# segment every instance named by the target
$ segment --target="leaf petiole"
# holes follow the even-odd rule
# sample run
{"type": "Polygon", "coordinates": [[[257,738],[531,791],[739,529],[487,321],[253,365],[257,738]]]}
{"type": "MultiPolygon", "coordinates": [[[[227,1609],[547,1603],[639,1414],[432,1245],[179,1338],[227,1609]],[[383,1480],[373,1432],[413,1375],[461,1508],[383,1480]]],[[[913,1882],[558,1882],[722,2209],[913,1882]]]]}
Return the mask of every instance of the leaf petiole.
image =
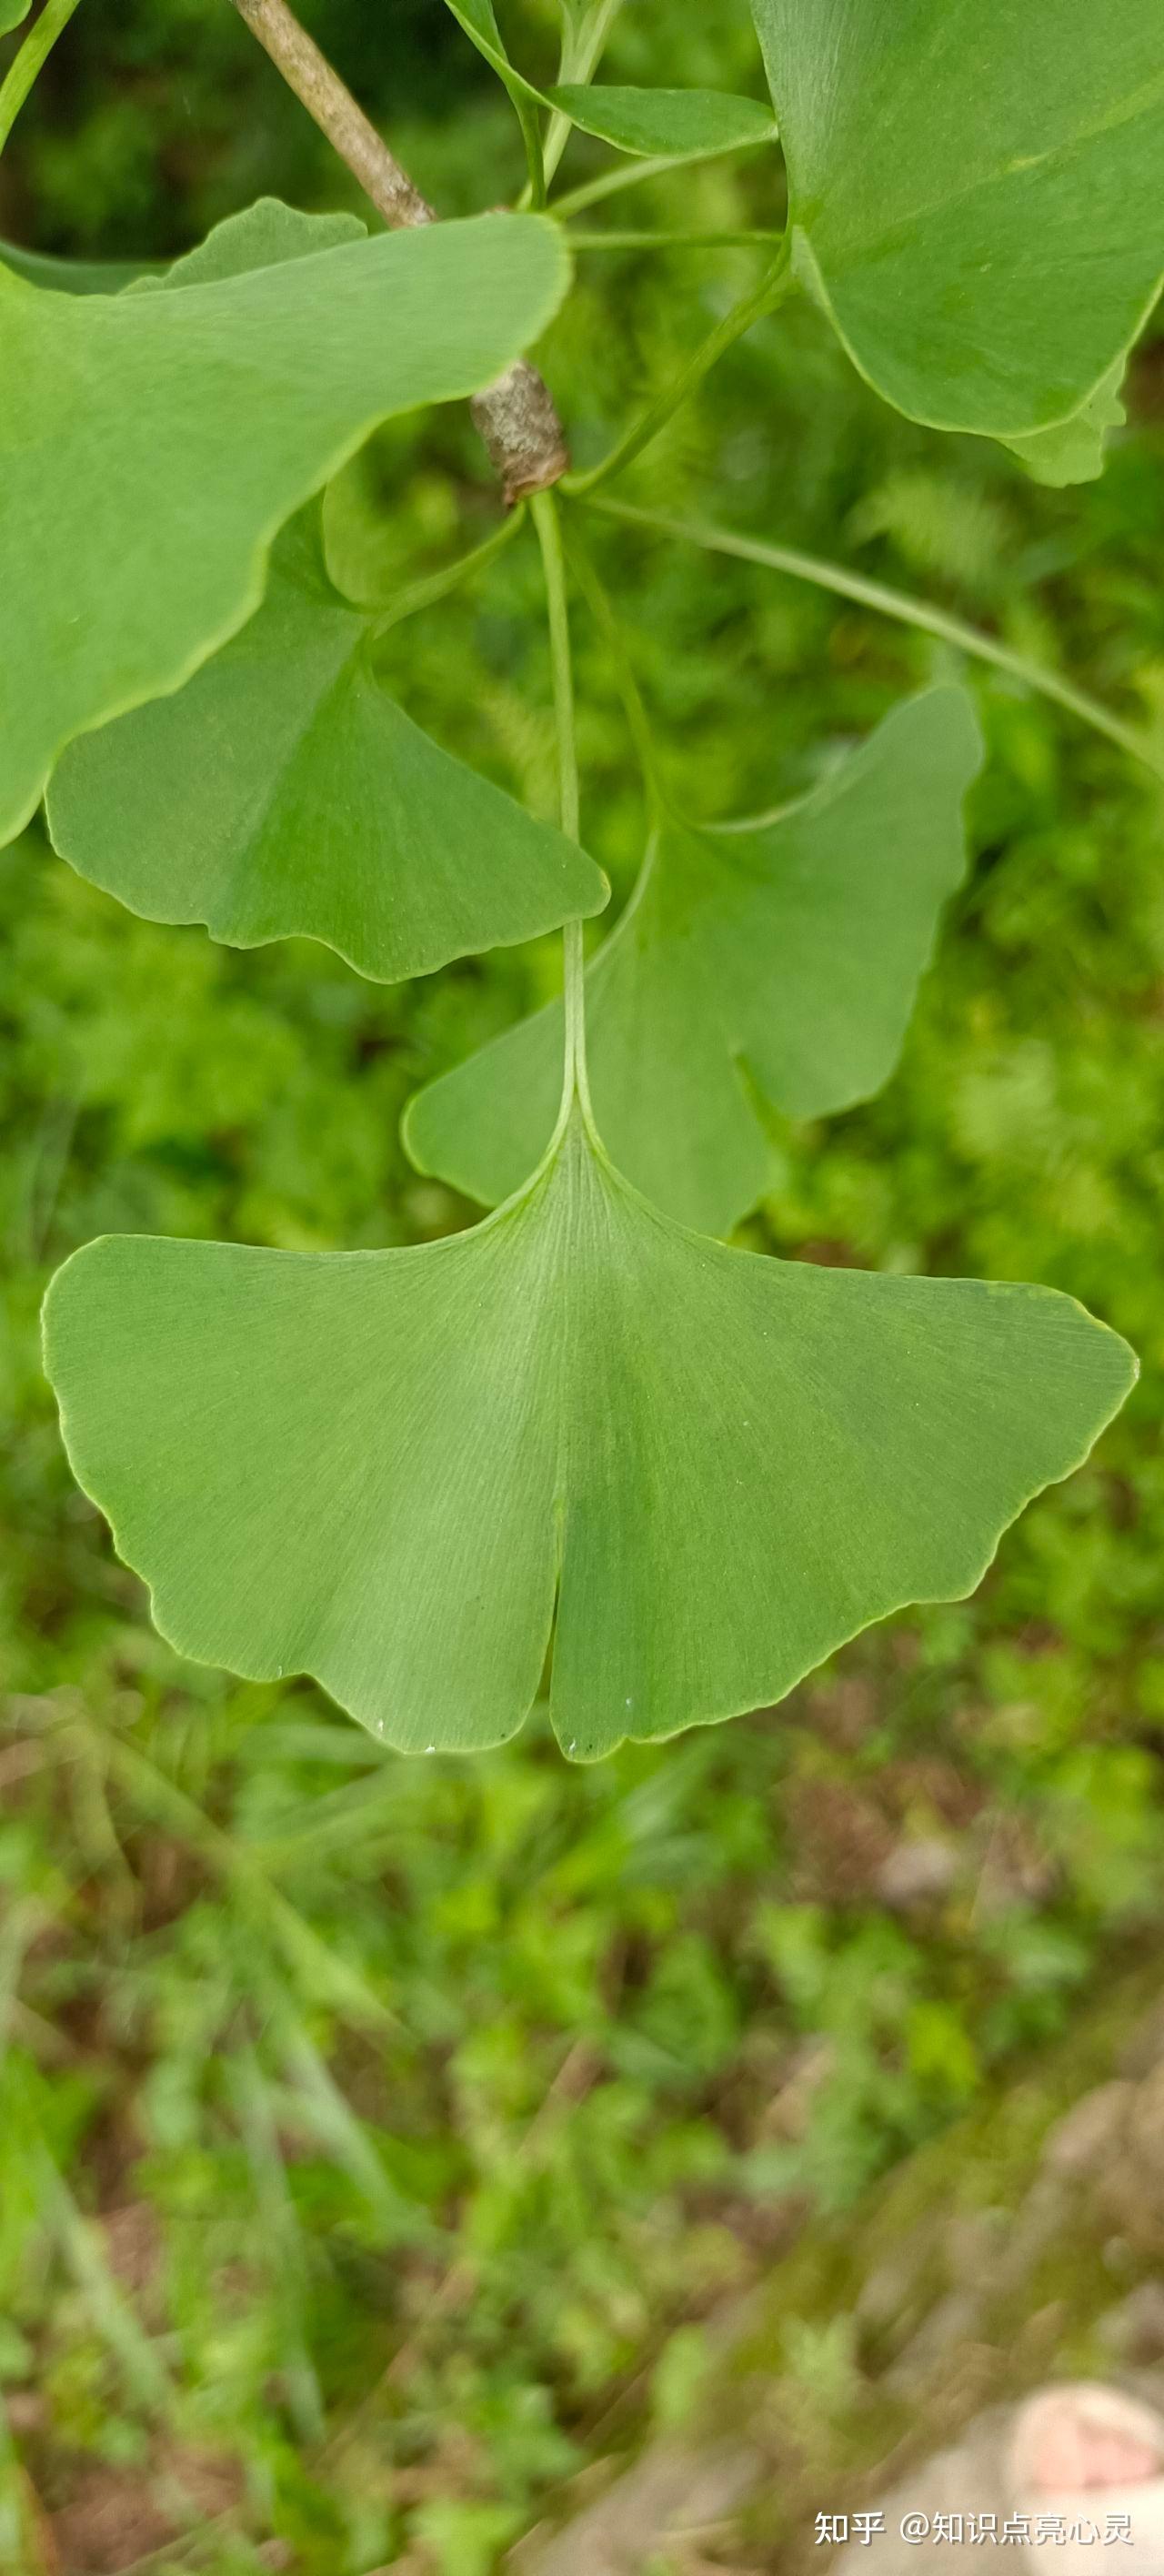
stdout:
{"type": "MultiPolygon", "coordinates": [[[[594,178],[552,202],[549,211],[560,220],[567,220],[618,193],[653,178],[715,158],[729,157],[722,150],[648,156],[635,162],[615,164],[594,178]]],[[[758,137],[753,141],[738,142],[730,148],[734,152],[757,150],[768,138],[758,137]]]]}
{"type": "Polygon", "coordinates": [[[590,493],[620,472],[647,447],[720,358],[758,320],[775,310],[793,285],[788,236],[784,237],[775,263],[767,269],[756,286],[736,302],[693,353],[674,379],[631,425],[599,464],[580,474],[567,475],[561,488],[574,498],[590,493]]]}
{"type": "Polygon", "coordinates": [[[544,211],[547,201],[547,187],[541,131],[537,112],[518,96],[513,96],[524,148],[528,176],[526,189],[523,193],[523,204],[533,211],[544,211]]]}
{"type": "Polygon", "coordinates": [[[511,62],[495,19],[491,0],[477,0],[477,5],[467,5],[465,0],[448,0],[449,10],[484,61],[488,63],[507,93],[521,132],[527,168],[527,182],[518,201],[519,209],[540,211],[546,204],[546,175],[543,157],[541,121],[543,102],[540,95],[511,62]]]}
{"type": "Polygon", "coordinates": [[[0,89],[0,146],[2,150],[17,116],[32,88],[46,59],[79,4],[79,0],[46,0],[46,5],[24,40],[0,89]]]}
{"type": "MultiPolygon", "coordinates": [[[[580,804],[567,582],[559,511],[555,492],[548,490],[534,495],[530,505],[541,551],[545,579],[559,767],[560,817],[562,829],[571,839],[578,840],[580,804]]],[[[578,1100],[588,1130],[597,1142],[589,1089],[586,1055],[584,946],[581,920],[573,919],[563,925],[565,1024],[563,1091],[558,1125],[563,1126],[574,1098],[578,1100]]]]}
{"type": "Polygon", "coordinates": [[[758,565],[830,591],[900,622],[928,633],[997,668],[1061,706],[1160,777],[1164,777],[1164,758],[1145,737],[1090,695],[1041,664],[1009,648],[981,630],[927,602],[821,558],[700,523],[680,521],[658,512],[606,499],[592,499],[588,504],[603,514],[651,532],[758,565]]]}
{"type": "MultiPolygon", "coordinates": [[[[560,84],[588,84],[593,76],[614,20],[622,5],[622,0],[596,0],[596,4],[582,32],[582,40],[576,51],[568,39],[563,45],[558,77],[560,84]]],[[[553,179],[573,129],[572,119],[560,109],[555,107],[546,131],[543,158],[546,183],[553,179]]]]}
{"type": "Polygon", "coordinates": [[[609,651],[617,687],[642,774],[647,800],[657,821],[668,808],[668,799],[660,775],[657,754],[647,714],[623,634],[608,594],[588,554],[578,540],[576,529],[572,529],[569,548],[570,562],[609,651]]]}
{"type": "Polygon", "coordinates": [[[756,229],[708,231],[643,230],[571,231],[568,236],[572,250],[585,252],[639,249],[674,250],[738,247],[777,247],[783,238],[779,232],[756,229]]]}
{"type": "Polygon", "coordinates": [[[444,597],[483,568],[507,546],[525,521],[524,504],[518,503],[480,544],[448,565],[412,583],[381,613],[372,620],[367,638],[372,648],[398,624],[444,597]]]}

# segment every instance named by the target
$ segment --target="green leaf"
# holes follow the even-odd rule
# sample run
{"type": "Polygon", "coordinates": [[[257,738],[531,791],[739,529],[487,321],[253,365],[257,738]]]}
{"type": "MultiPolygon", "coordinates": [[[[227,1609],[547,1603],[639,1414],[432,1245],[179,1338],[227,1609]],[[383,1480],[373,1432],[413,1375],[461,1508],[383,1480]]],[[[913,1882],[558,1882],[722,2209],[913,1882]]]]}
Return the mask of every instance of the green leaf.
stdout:
{"type": "Polygon", "coordinates": [[[643,156],[714,155],[753,145],[775,135],[776,129],[770,110],[750,98],[702,89],[660,89],[566,84],[546,90],[548,102],[565,112],[575,125],[626,153],[643,156]]]}
{"type": "Polygon", "coordinates": [[[1026,466],[1033,479],[1053,487],[1099,478],[1104,468],[1106,434],[1124,424],[1126,415],[1121,393],[1126,358],[1122,351],[1081,409],[1069,419],[1053,427],[1002,441],[1026,466]]]}
{"type": "MultiPolygon", "coordinates": [[[[830,313],[851,356],[875,389],[908,415],[933,425],[1013,439],[1067,422],[1087,404],[1142,327],[1164,277],[1164,73],[1158,13],[1137,0],[929,0],[903,0],[888,14],[879,0],[752,0],[787,158],[795,264],[830,313]]],[[[1055,473],[1076,470],[1060,448],[1055,473]]]]}
{"type": "Polygon", "coordinates": [[[136,280],[135,291],[209,284],[367,239],[367,226],[353,213],[308,214],[268,196],[217,225],[201,244],[172,262],[163,274],[147,273],[136,280]]]}
{"type": "Polygon", "coordinates": [[[512,66],[498,28],[491,0],[446,0],[450,10],[518,104],[534,107],[550,106],[563,112],[577,127],[627,153],[645,157],[686,155],[694,159],[752,146],[776,135],[772,113],[759,102],[742,96],[706,89],[674,89],[568,83],[539,90],[512,66]]]}
{"type": "Polygon", "coordinates": [[[42,288],[77,295],[114,295],[146,274],[143,264],[132,262],[76,261],[29,251],[18,245],[0,241],[0,266],[42,288]]]}
{"type": "Polygon", "coordinates": [[[535,936],[571,916],[599,911],[609,894],[603,875],[578,847],[439,747],[394,703],[374,671],[369,649],[374,622],[334,591],[324,567],[316,502],[275,543],[264,605],[178,694],[154,701],[71,746],[50,783],[46,807],[54,846],[80,873],[150,920],[204,923],[215,938],[241,948],[297,933],[323,940],[363,974],[386,981],[431,971],[457,955],[535,936]]]}
{"type": "Polygon", "coordinates": [[[573,1107],[541,1169],[517,1199],[470,1231],[423,1247],[345,1256],[110,1236],[75,1254],[46,1298],[45,1351],[74,1473],[111,1522],[119,1553],[150,1583],[157,1625],[182,1653],[263,1679],[307,1671],[378,1737],[404,1749],[486,1747],[512,1735],[533,1703],[553,1627],[552,1719],[565,1750],[585,1759],[776,1700],[845,1638],[908,1601],[962,1597],[981,1579],[1002,1531],[1033,1494],[1077,1465],[1134,1380],[1132,1353],[1065,1295],[1036,1288],[819,1269],[725,1249],[661,1217],[614,1170],[573,1107]]]}
{"type": "Polygon", "coordinates": [[[536,133],[539,111],[543,103],[542,96],[511,63],[497,24],[492,0],[447,0],[451,13],[501,81],[515,109],[524,134],[529,138],[536,133]]]}
{"type": "Polygon", "coordinates": [[[542,217],[506,214],[365,239],[166,293],[72,296],[40,290],[0,267],[0,339],[6,395],[0,433],[0,841],[12,837],[34,810],[50,768],[73,737],[181,684],[260,604],[269,545],[280,527],[388,415],[476,390],[499,373],[551,317],[565,285],[569,262],[555,226],[542,217]]]}
{"type": "Polygon", "coordinates": [[[264,198],[220,223],[201,245],[171,263],[77,261],[61,259],[0,241],[0,262],[35,285],[75,294],[114,294],[132,286],[134,291],[209,282],[367,238],[367,227],[353,214],[307,215],[273,198],[264,198]]]}
{"type": "MultiPolygon", "coordinates": [[[[835,1111],[878,1090],[896,1061],[919,979],[932,951],[939,910],[964,870],[961,800],[981,758],[970,702],[958,688],[940,686],[904,704],[817,791],[762,826],[703,831],[666,819],[620,922],[587,971],[591,1090],[599,1129],[630,1179],[670,1213],[712,1232],[726,1232],[762,1193],[768,1166],[764,1127],[748,1086],[799,1118],[835,1111]]],[[[413,1161],[488,1205],[509,1194],[533,1167],[554,1125],[562,1054],[562,1006],[554,1003],[415,1096],[405,1116],[404,1137],[413,1161]]]]}
{"type": "Polygon", "coordinates": [[[29,12],[32,0],[0,0],[0,36],[8,34],[23,23],[29,12]]]}
{"type": "Polygon", "coordinates": [[[498,26],[492,0],[446,0],[446,5],[470,40],[503,80],[517,78],[532,100],[539,94],[519,75],[515,75],[498,26]]]}

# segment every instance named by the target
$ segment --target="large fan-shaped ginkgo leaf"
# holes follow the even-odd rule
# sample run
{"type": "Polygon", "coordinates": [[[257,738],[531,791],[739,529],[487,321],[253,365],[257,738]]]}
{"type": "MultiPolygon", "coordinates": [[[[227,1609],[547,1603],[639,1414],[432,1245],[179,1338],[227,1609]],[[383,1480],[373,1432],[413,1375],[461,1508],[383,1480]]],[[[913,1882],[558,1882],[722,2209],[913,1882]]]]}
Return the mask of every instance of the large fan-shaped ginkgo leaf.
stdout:
{"type": "Polygon", "coordinates": [[[609,892],[603,874],[575,844],[439,747],[388,695],[368,657],[372,620],[333,590],[324,567],[316,502],[275,541],[265,599],[253,619],[179,691],[138,709],[70,747],[49,785],[47,805],[53,844],[81,873],[151,920],[205,923],[217,939],[243,947],[298,932],[323,940],[369,977],[390,980],[433,970],[455,955],[530,938],[572,916],[599,911],[609,892]]]}
{"type": "MultiPolygon", "coordinates": [[[[1164,275],[1164,28],[1159,7],[1131,0],[852,0],[752,0],[789,170],[794,256],[868,381],[906,414],[940,427],[1017,437],[1069,419],[1111,373],[1145,320],[1164,275]]],[[[1052,460],[1052,477],[1096,470],[1101,420],[1069,459],[1061,448],[1052,460]]]]}
{"type": "Polygon", "coordinates": [[[405,1749],[489,1746],[513,1733],[532,1704],[554,1626],[552,1714],[563,1747],[582,1759],[776,1699],[843,1640],[905,1602],[966,1595],[1024,1502],[1080,1461],[1135,1376],[1128,1347],[1064,1295],[1035,1288],[826,1270],[730,1250],[673,1225],[619,1178],[574,1106],[539,1172],[519,1197],[470,1232],[413,1250],[323,1255],[129,1237],[99,1239],[65,1264],[47,1294],[44,1345],[75,1475],[109,1518],[120,1553],[150,1584],[158,1626],[184,1654],[261,1678],[308,1671],[375,1734],[405,1749]]]}
{"type": "Polygon", "coordinates": [[[73,736],[182,683],[260,604],[268,545],[281,525],[388,414],[473,391],[498,374],[551,317],[569,268],[557,227],[542,217],[494,215],[354,242],[169,291],[77,296],[38,289],[0,263],[0,840],[10,838],[32,812],[50,769],[73,736]]]}
{"type": "MultiPolygon", "coordinates": [[[[725,1232],[762,1194],[769,1159],[753,1087],[794,1117],[835,1111],[877,1091],[896,1061],[921,972],[932,950],[940,908],[964,870],[961,798],[981,759],[977,727],[965,692],[942,685],[907,702],[817,791],[762,826],[701,832],[669,819],[662,828],[628,907],[588,971],[590,1079],[597,1123],[621,1169],[662,1208],[709,1232],[725,1232]]],[[[488,1205],[506,1197],[533,1168],[552,1130],[560,1086],[562,1007],[554,1003],[416,1095],[406,1114],[404,1138],[414,1162],[488,1205]]]]}

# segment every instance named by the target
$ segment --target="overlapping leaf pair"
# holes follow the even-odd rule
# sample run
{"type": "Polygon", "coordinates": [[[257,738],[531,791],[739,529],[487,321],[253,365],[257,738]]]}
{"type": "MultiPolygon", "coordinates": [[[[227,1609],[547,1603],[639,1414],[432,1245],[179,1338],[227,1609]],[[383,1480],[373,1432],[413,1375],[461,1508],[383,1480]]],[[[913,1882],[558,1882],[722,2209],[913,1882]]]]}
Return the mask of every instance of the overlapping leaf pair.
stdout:
{"type": "Polygon", "coordinates": [[[312,220],[266,204],[220,229],[158,289],[145,280],[116,295],[51,293],[0,265],[0,326],[4,387],[0,429],[0,839],[10,839],[36,808],[51,769],[73,738],[179,685],[260,606],[273,536],[383,419],[426,402],[447,400],[487,383],[548,319],[564,292],[569,264],[556,228],[543,218],[489,216],[401,235],[353,238],[352,218],[312,220]]]}
{"type": "MultiPolygon", "coordinates": [[[[766,1106],[814,1117],[869,1095],[889,1073],[963,853],[961,803],[979,754],[967,701],[946,687],[910,701],[803,802],[762,823],[697,827],[663,809],[633,900],[589,967],[591,1083],[554,1007],[419,1097],[406,1130],[415,1158],[498,1210],[467,1233],[419,1250],[322,1257],[120,1238],[74,1255],[49,1291],[45,1344],[71,1458],[180,1649],[260,1677],[308,1670],[383,1740],[410,1748],[495,1743],[522,1723],[553,1639],[552,1713],[563,1746],[581,1758],[775,1698],[845,1637],[902,1603],[968,1591],[1023,1502],[1081,1459],[1135,1374],[1128,1348],[1068,1299],[1042,1289],[818,1271],[712,1242],[763,1194],[766,1106]]],[[[3,710],[13,829],[70,740],[48,793],[53,838],[76,867],[141,911],[245,944],[297,931],[327,940],[365,974],[391,978],[600,909],[606,889],[592,861],[421,735],[377,675],[375,621],[330,585],[309,497],[387,412],[483,384],[541,327],[564,283],[554,227],[533,217],[439,228],[389,243],[328,242],[270,208],[227,228],[156,290],[73,302],[0,277],[0,327],[25,354],[33,390],[8,450],[41,555],[41,622],[10,608],[45,686],[3,710]],[[74,402],[62,455],[37,434],[68,386],[74,402]]],[[[1117,41],[1061,43],[1061,7],[909,0],[890,33],[874,0],[755,0],[789,170],[793,258],[871,382],[915,417],[999,436],[1051,480],[1096,469],[1124,353],[1164,267],[1164,228],[1147,179],[1164,112],[1164,69],[1138,9],[1114,0],[1117,41]]],[[[748,105],[564,89],[547,96],[625,150],[697,151],[748,105]]],[[[485,52],[501,45],[487,0],[456,9],[485,52]]]]}

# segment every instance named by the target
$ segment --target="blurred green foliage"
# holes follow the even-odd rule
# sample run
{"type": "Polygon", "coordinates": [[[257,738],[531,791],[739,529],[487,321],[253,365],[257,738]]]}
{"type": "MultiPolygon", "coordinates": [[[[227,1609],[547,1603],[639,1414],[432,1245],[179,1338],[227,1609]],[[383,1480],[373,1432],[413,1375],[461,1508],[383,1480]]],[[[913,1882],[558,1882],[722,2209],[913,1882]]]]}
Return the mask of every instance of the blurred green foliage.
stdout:
{"type": "MultiPolygon", "coordinates": [[[[470,1212],[405,1165],[395,1131],[407,1093],[555,986],[555,943],[385,992],[305,942],[240,956],[133,919],[68,873],[35,831],[0,857],[0,1217],[4,1254],[0,1987],[6,2044],[0,2087],[0,2566],[301,2569],[305,2576],[476,2576],[591,2457],[684,2412],[708,2310],[751,2278],[812,2195],[833,2207],[1068,2019],[1115,1952],[1156,1937],[1160,1912],[1164,1297],[1164,793],[1046,705],[974,673],[990,759],[973,807],[974,876],[953,911],[898,1074],[878,1103],[817,1128],[773,1128],[770,1192],[746,1239],[816,1259],[1039,1279],[1076,1292],[1138,1345],[1144,1381],[1088,1468],[1028,1513],[973,1603],[916,1614],[862,1641],[779,1710],[583,1771],[563,1765],[542,1729],[477,1762],[386,1758],[306,1686],[259,1690],[175,1662],[65,1468],[37,1358],[36,1309],[47,1272],[83,1238],[121,1226],[294,1245],[384,1244],[440,1234],[470,1212]]],[[[793,307],[739,346],[621,488],[911,582],[1066,668],[1164,733],[1164,371],[1151,345],[1134,369],[1131,422],[1100,485],[1051,495],[988,446],[926,434],[878,407],[807,307],[793,307]]],[[[46,250],[160,256],[266,187],[314,207],[354,195],[224,0],[134,0],[115,16],[83,5],[3,159],[0,230],[46,250]]],[[[769,806],[809,782],[913,684],[956,666],[942,649],[810,590],[592,523],[591,532],[678,793],[705,816],[769,806]]],[[[474,589],[395,630],[394,684],[413,715],[544,813],[553,807],[553,739],[536,559],[524,534],[474,589]]],[[[451,210],[505,195],[522,177],[513,117],[438,0],[368,14],[355,0],[320,0],[306,15],[427,189],[451,210]]],[[[748,280],[751,253],[590,253],[544,361],[586,463],[748,280]]],[[[391,586],[486,532],[496,507],[469,428],[452,410],[381,437],[342,499],[347,542],[391,586]]],[[[605,646],[578,612],[585,831],[622,892],[636,866],[642,803],[605,646]]],[[[762,89],[746,14],[661,5],[615,22],[609,76],[762,89]]],[[[755,156],[643,187],[633,220],[714,227],[779,221],[779,177],[755,156]]],[[[552,75],[555,11],[547,0],[506,13],[520,58],[552,75]]],[[[566,184],[605,165],[601,146],[574,142],[566,184]]]]}

